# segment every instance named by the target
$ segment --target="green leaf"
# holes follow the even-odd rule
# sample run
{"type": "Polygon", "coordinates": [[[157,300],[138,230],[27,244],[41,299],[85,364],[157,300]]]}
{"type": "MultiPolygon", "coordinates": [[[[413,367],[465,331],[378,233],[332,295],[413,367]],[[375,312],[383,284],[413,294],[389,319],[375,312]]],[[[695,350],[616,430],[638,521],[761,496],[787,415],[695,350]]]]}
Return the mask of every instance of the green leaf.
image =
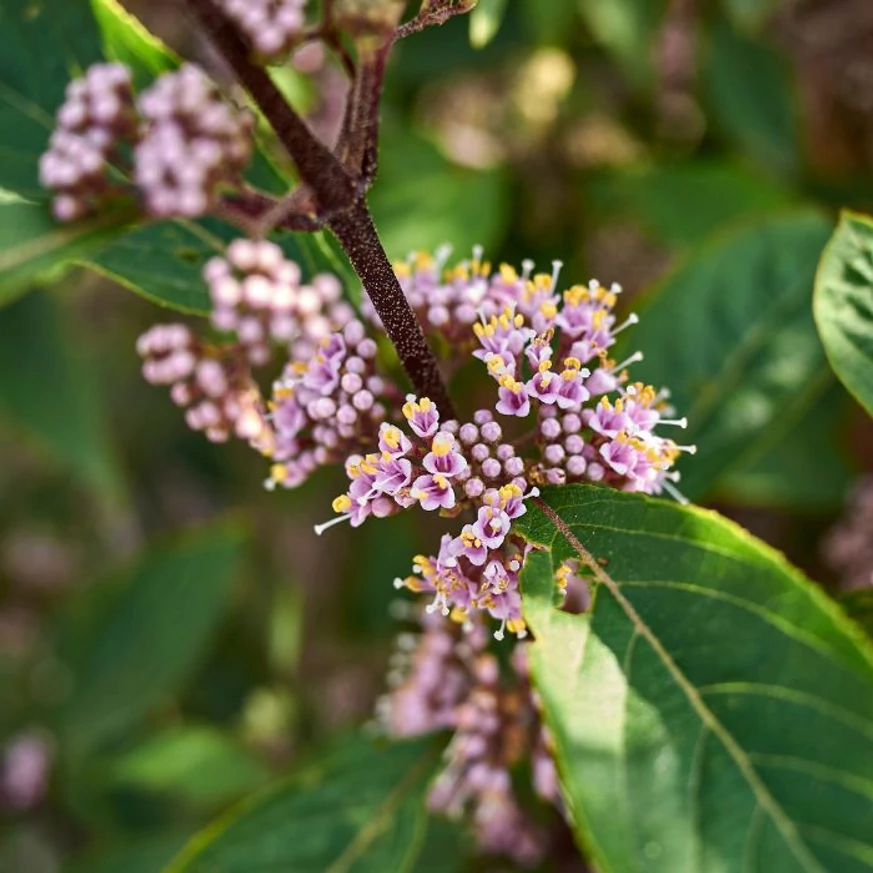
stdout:
{"type": "Polygon", "coordinates": [[[320,764],[280,784],[214,823],[190,842],[165,873],[273,873],[282,869],[296,873],[405,873],[411,871],[423,843],[426,826],[425,792],[428,779],[433,774],[438,758],[433,742],[393,744],[380,749],[363,740],[346,744],[320,764]]]}
{"type": "Polygon", "coordinates": [[[758,33],[783,4],[785,0],[722,0],[722,6],[725,13],[736,28],[758,33]]]}
{"type": "Polygon", "coordinates": [[[64,92],[69,79],[102,57],[99,34],[87,3],[67,0],[5,0],[0,7],[0,128],[3,132],[3,141],[0,147],[0,186],[31,200],[46,200],[46,194],[38,184],[38,160],[45,149],[54,124],[54,114],[64,99],[64,92]]]}
{"type": "Polygon", "coordinates": [[[234,583],[241,568],[245,536],[238,525],[225,522],[208,527],[163,550],[146,555],[126,573],[117,588],[109,593],[82,633],[79,649],[66,655],[74,677],[73,693],[60,709],[62,735],[75,751],[85,750],[110,737],[122,733],[162,702],[178,692],[200,661],[228,607],[234,583]]]}
{"type": "Polygon", "coordinates": [[[873,588],[863,588],[844,593],[838,600],[850,618],[860,625],[869,635],[873,636],[873,588]]]}
{"type": "Polygon", "coordinates": [[[730,138],[765,166],[784,174],[795,174],[799,164],[794,92],[786,64],[780,56],[766,44],[734,31],[727,21],[719,18],[715,21],[710,34],[709,56],[705,72],[705,81],[711,110],[717,124],[730,138]]]}
{"type": "Polygon", "coordinates": [[[820,511],[840,508],[857,472],[851,460],[846,438],[850,404],[844,390],[834,380],[824,394],[811,405],[792,430],[768,445],[768,440],[760,440],[754,453],[748,453],[740,464],[728,472],[719,483],[716,498],[741,504],[766,506],[795,512],[801,510],[820,511]]]}
{"type": "Polygon", "coordinates": [[[370,197],[374,217],[385,247],[391,257],[403,259],[410,251],[431,250],[448,242],[460,257],[478,243],[491,252],[499,247],[507,227],[507,178],[501,170],[474,171],[451,164],[425,139],[390,126],[383,142],[379,179],[370,197]]]}
{"type": "Polygon", "coordinates": [[[838,377],[869,413],[873,414],[873,218],[847,212],[841,216],[839,224],[822,256],[815,282],[814,311],[816,324],[832,368],[838,377]]]}
{"type": "Polygon", "coordinates": [[[523,577],[525,614],[535,637],[530,654],[532,671],[556,745],[559,766],[578,834],[604,873],[705,873],[751,870],[779,873],[870,870],[873,853],[873,656],[867,640],[833,602],[769,547],[714,513],[596,487],[570,486],[546,490],[544,500],[570,528],[576,543],[568,542],[541,510],[533,508],[517,523],[522,534],[552,550],[530,554],[523,577]],[[581,554],[579,544],[591,554],[598,580],[591,614],[571,615],[553,608],[553,571],[559,561],[581,554]]]}
{"type": "Polygon", "coordinates": [[[20,200],[0,204],[0,306],[27,291],[37,278],[53,278],[70,262],[96,253],[124,231],[125,222],[133,219],[133,214],[125,209],[115,210],[71,224],[61,225],[54,221],[46,204],[35,204],[20,200]]]}
{"type": "Polygon", "coordinates": [[[764,214],[785,209],[791,202],[791,194],[769,177],[739,163],[722,160],[700,160],[678,164],[657,165],[649,168],[611,171],[595,182],[593,195],[604,207],[637,219],[652,237],[671,246],[682,247],[698,244],[713,233],[729,224],[758,219],[764,214]]]}
{"type": "Polygon", "coordinates": [[[117,0],[91,0],[91,6],[101,32],[105,56],[109,60],[125,64],[132,70],[137,89],[147,87],[155,77],[178,66],[179,60],[172,52],[143,26],[139,20],[125,10],[117,0]]]}
{"type": "Polygon", "coordinates": [[[178,835],[160,835],[130,840],[126,840],[124,844],[94,852],[89,852],[69,865],[64,867],[64,873],[160,873],[184,845],[185,840],[178,835]]]}
{"type": "Polygon", "coordinates": [[[631,80],[637,87],[651,87],[652,75],[651,47],[662,22],[667,6],[666,0],[578,0],[578,9],[595,39],[616,57],[631,80]]]}
{"type": "MultiPolygon", "coordinates": [[[[201,275],[207,260],[223,252],[228,243],[240,235],[239,231],[219,221],[207,219],[200,222],[178,220],[143,226],[115,240],[96,254],[84,261],[85,265],[155,303],[179,311],[197,314],[207,314],[211,307],[206,285],[201,275]]],[[[317,249],[312,239],[303,234],[282,232],[274,237],[287,256],[300,264],[306,276],[331,266],[326,263],[326,256],[317,249]]]]}
{"type": "Polygon", "coordinates": [[[211,805],[232,799],[263,785],[269,776],[267,769],[259,760],[230,737],[211,727],[181,726],[166,730],[111,762],[109,766],[109,778],[114,784],[180,798],[192,804],[211,805]]]}
{"type": "Polygon", "coordinates": [[[99,381],[75,340],[75,333],[57,301],[44,292],[31,294],[0,311],[0,370],[4,375],[0,382],[0,420],[21,433],[80,483],[89,487],[117,508],[123,499],[123,487],[115,448],[110,439],[99,381]]]}
{"type": "Polygon", "coordinates": [[[682,459],[682,489],[692,500],[709,493],[728,470],[742,465],[761,439],[771,445],[791,432],[813,401],[824,393],[831,378],[811,319],[810,302],[817,255],[829,235],[829,223],[817,214],[801,213],[765,221],[719,238],[699,250],[656,288],[641,311],[641,324],[628,333],[628,342],[643,350],[647,358],[634,368],[634,374],[672,391],[671,402],[690,424],[681,440],[698,444],[698,455],[682,459]]]}
{"type": "Polygon", "coordinates": [[[471,45],[478,49],[484,48],[492,41],[499,31],[505,15],[507,6],[506,0],[480,0],[469,15],[469,29],[471,45]]]}

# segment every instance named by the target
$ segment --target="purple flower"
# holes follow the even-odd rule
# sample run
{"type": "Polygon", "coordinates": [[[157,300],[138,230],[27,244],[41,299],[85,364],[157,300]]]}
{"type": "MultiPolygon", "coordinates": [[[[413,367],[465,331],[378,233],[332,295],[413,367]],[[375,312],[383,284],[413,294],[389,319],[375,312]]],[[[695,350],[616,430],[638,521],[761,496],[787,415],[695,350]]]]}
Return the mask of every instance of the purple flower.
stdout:
{"type": "MultiPolygon", "coordinates": [[[[525,387],[529,397],[547,405],[552,405],[558,400],[561,378],[544,367],[535,374],[527,383],[525,387]]],[[[545,364],[551,364],[547,360],[545,364]]]]}
{"type": "Polygon", "coordinates": [[[379,450],[384,454],[386,453],[394,457],[401,457],[407,454],[412,448],[412,444],[408,437],[397,427],[388,423],[384,422],[380,425],[379,434],[379,450]]]}
{"type": "Polygon", "coordinates": [[[417,400],[414,395],[408,395],[407,400],[402,409],[403,414],[415,434],[423,439],[429,439],[435,435],[439,426],[439,414],[435,405],[426,397],[417,400]]]}
{"type": "Polygon", "coordinates": [[[506,416],[526,417],[530,412],[530,399],[527,394],[523,383],[515,381],[511,376],[503,379],[498,390],[499,401],[496,405],[496,411],[506,416]]]}
{"type": "Polygon", "coordinates": [[[488,548],[483,541],[474,525],[466,524],[461,533],[453,542],[452,549],[453,554],[459,557],[464,557],[476,566],[484,565],[488,557],[488,548]]]}
{"type": "Polygon", "coordinates": [[[625,411],[624,403],[621,399],[617,400],[614,407],[605,396],[593,411],[586,411],[583,417],[586,425],[592,430],[604,436],[612,438],[616,437],[620,432],[628,430],[632,422],[625,411]]]}
{"type": "Polygon", "coordinates": [[[497,549],[502,545],[511,527],[511,520],[508,514],[501,509],[486,505],[479,509],[476,522],[473,526],[473,530],[481,541],[490,549],[497,549]]]}
{"type": "Polygon", "coordinates": [[[468,463],[462,454],[456,450],[457,442],[452,434],[445,432],[439,432],[433,439],[430,452],[426,455],[423,461],[424,468],[431,474],[441,474],[448,478],[456,477],[468,467],[468,463]]]}
{"type": "Polygon", "coordinates": [[[456,498],[453,488],[447,478],[441,472],[436,474],[419,476],[414,482],[410,493],[412,497],[418,500],[423,509],[430,511],[441,509],[450,510],[455,506],[456,498]]]}
{"type": "Polygon", "coordinates": [[[373,488],[392,497],[396,496],[403,489],[407,487],[412,480],[412,463],[407,459],[393,456],[388,453],[384,453],[378,465],[378,471],[373,480],[373,488]]]}

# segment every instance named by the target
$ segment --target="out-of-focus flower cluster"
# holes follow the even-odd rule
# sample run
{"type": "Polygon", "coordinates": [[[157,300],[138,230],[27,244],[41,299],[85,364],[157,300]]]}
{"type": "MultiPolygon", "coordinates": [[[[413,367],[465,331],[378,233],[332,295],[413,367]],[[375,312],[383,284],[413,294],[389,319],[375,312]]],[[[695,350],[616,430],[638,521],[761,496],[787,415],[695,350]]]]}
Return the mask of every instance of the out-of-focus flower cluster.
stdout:
{"type": "Polygon", "coordinates": [[[280,61],[286,58],[294,46],[302,39],[304,31],[306,0],[219,0],[219,5],[245,36],[257,56],[267,61],[280,61]]]}
{"type": "Polygon", "coordinates": [[[479,621],[463,633],[458,625],[438,615],[424,612],[420,618],[421,632],[400,635],[389,675],[390,692],[379,701],[377,715],[383,730],[395,737],[412,737],[448,729],[455,732],[445,754],[445,766],[430,791],[430,809],[457,818],[469,814],[479,846],[483,852],[508,855],[523,864],[534,864],[542,858],[547,848],[547,830],[535,823],[518,798],[512,784],[512,771],[521,763],[530,768],[534,791],[546,803],[560,805],[556,770],[528,676],[525,646],[520,645],[513,651],[509,668],[501,670],[497,657],[488,651],[489,633],[479,621]]]}
{"type": "Polygon", "coordinates": [[[868,476],[861,479],[855,487],[849,499],[844,515],[829,533],[823,544],[824,557],[828,564],[840,574],[843,587],[847,589],[870,588],[873,584],[873,477],[868,476]]]}
{"type": "Polygon", "coordinates": [[[130,193],[129,176],[147,212],[157,217],[202,215],[214,205],[223,185],[236,185],[251,156],[254,116],[225,102],[216,87],[197,66],[187,65],[162,75],[136,99],[129,70],[121,64],[97,64],[68,86],[65,101],[57,112],[56,128],[40,164],[40,183],[54,195],[53,210],[58,221],[70,222],[96,210],[114,195],[130,193]]]}
{"type": "MultiPolygon", "coordinates": [[[[470,810],[482,848],[532,862],[543,852],[543,834],[528,820],[513,790],[508,771],[523,758],[531,765],[537,794],[556,800],[555,774],[527,682],[523,648],[518,646],[505,676],[486,649],[489,635],[526,637],[519,580],[530,547],[512,529],[542,485],[585,482],[656,495],[665,491],[680,499],[672,466],[681,451],[694,451],[664,435],[664,428],[686,426],[668,409],[666,392],[632,380],[627,369],[640,355],[617,361],[611,356],[618,334],[637,321],[633,314],[621,322],[614,313],[622,288],[594,282],[559,290],[560,263],[549,274],[535,274],[531,263],[492,270],[477,249],[471,260],[447,268],[447,253],[416,255],[395,267],[402,287],[449,371],[477,361],[481,386],[493,399],[460,422],[446,418],[430,399],[403,393],[389,370],[380,372],[379,320],[367,305],[357,318],[334,276],[317,276],[307,283],[274,243],[238,240],[203,271],[213,302],[212,327],[235,338],[220,346],[204,343],[182,324],[154,328],[139,341],[147,380],[170,386],[174,400],[187,409],[188,422],[214,440],[236,433],[270,460],[267,488],[296,488],[323,464],[344,464],[349,487],[332,502],[337,517],[315,528],[318,533],[347,520],[353,527],[415,507],[456,520],[454,532],[444,534],[435,553],[415,556],[411,575],[393,584],[426,595],[420,639],[403,643],[402,665],[380,713],[387,732],[407,736],[447,727],[455,732],[444,771],[433,789],[432,807],[453,814],[470,810]],[[279,347],[287,360],[264,395],[251,370],[269,363],[279,347]]],[[[555,580],[575,608],[585,608],[587,587],[578,567],[566,565],[555,580]]]]}

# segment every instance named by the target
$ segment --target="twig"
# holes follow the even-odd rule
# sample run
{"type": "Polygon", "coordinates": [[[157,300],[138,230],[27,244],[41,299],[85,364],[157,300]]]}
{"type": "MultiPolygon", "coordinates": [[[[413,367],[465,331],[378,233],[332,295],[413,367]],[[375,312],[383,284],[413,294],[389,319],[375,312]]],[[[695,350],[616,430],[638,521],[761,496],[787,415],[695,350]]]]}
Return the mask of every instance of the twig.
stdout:
{"type": "Polygon", "coordinates": [[[465,14],[473,9],[478,0],[435,0],[429,6],[425,6],[415,17],[397,29],[394,40],[398,41],[432,26],[439,26],[444,24],[452,18],[458,15],[465,14]]]}

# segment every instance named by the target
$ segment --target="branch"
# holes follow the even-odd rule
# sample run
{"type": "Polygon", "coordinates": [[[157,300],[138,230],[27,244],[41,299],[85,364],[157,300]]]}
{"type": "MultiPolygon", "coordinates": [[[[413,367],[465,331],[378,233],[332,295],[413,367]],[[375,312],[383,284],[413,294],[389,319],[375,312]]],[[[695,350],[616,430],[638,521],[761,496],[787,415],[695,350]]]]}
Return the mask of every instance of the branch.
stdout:
{"type": "Polygon", "coordinates": [[[427,396],[435,403],[443,420],[455,418],[455,412],[435,357],[405,296],[380,241],[365,201],[362,197],[352,209],[340,214],[330,222],[329,226],[341,244],[374,305],[406,371],[419,396],[427,396]]]}
{"type": "Polygon", "coordinates": [[[296,164],[301,178],[315,192],[322,210],[335,210],[350,207],[356,196],[356,185],[331,152],[313,133],[287,102],[264,70],[250,61],[248,49],[234,27],[216,7],[214,0],[186,0],[190,9],[258,106],[274,130],[278,138],[296,164]]]}
{"type": "Polygon", "coordinates": [[[469,12],[476,6],[477,0],[429,0],[425,0],[421,10],[415,17],[397,29],[394,39],[398,41],[432,26],[441,26],[454,17],[469,12]]]}

